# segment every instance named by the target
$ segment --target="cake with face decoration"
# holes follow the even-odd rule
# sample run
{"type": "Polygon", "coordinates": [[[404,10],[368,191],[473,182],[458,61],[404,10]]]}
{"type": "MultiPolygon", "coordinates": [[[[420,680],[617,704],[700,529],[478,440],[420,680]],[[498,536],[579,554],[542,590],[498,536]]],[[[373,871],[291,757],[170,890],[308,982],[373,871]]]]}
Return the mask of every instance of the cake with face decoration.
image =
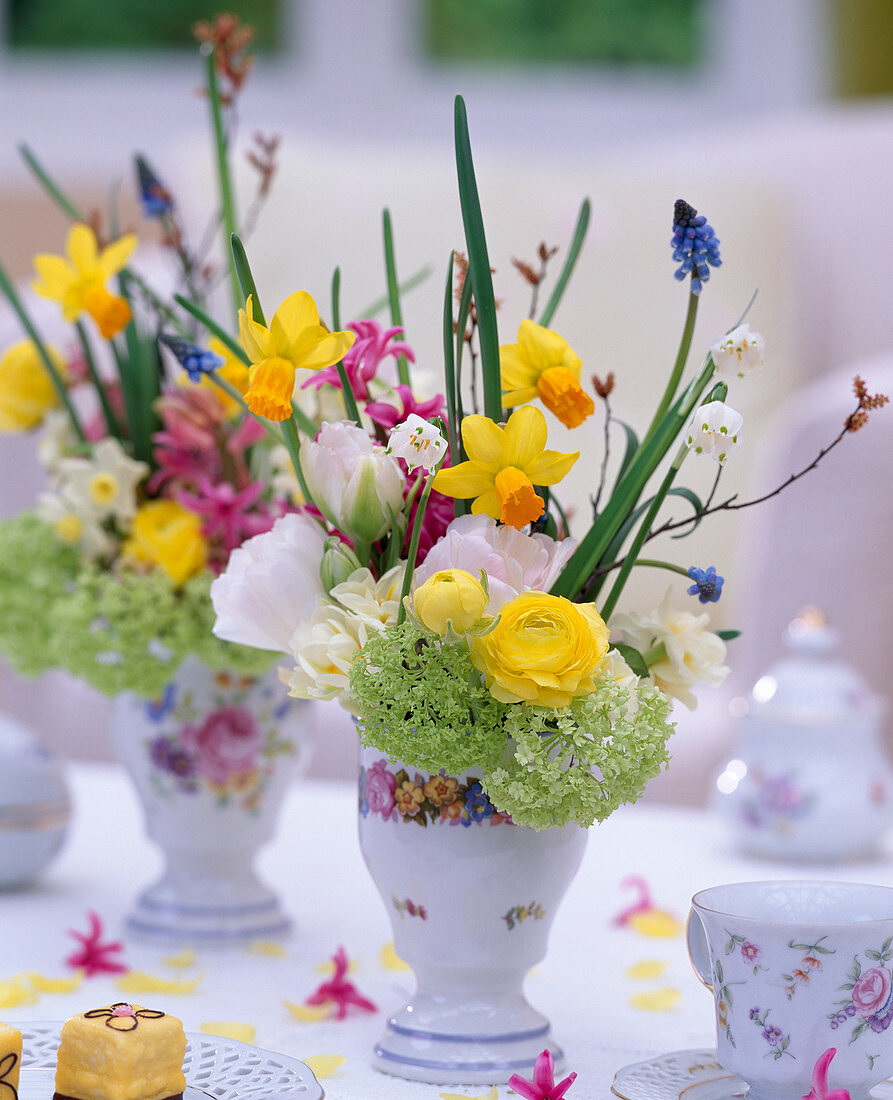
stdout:
{"type": "Polygon", "coordinates": [[[12,1026],[0,1022],[0,1100],[17,1100],[22,1048],[22,1039],[21,1032],[12,1026]]]}
{"type": "Polygon", "coordinates": [[[122,1002],[84,1012],[71,1018],[63,1025],[57,1059],[54,1100],[181,1100],[186,1084],[182,1069],[186,1045],[186,1040],[181,1021],[160,1011],[122,1002]]]}

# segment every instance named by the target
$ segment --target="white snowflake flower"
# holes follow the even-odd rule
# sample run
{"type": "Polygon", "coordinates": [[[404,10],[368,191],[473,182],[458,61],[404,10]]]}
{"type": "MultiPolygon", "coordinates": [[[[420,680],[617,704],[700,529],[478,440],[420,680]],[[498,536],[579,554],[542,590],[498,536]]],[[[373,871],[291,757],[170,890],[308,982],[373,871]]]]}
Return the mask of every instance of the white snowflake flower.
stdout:
{"type": "Polygon", "coordinates": [[[394,427],[390,432],[388,448],[386,452],[404,460],[411,471],[421,466],[429,473],[434,471],[447,450],[447,442],[439,428],[414,413],[410,413],[406,420],[394,427]]]}
{"type": "Polygon", "coordinates": [[[730,379],[735,377],[742,378],[760,369],[763,365],[765,343],[761,334],[750,331],[748,324],[742,324],[712,344],[710,350],[716,370],[716,374],[721,378],[730,379]]]}
{"type": "Polygon", "coordinates": [[[722,466],[732,452],[739,446],[740,434],[743,423],[741,415],[729,406],[720,401],[713,401],[701,406],[695,412],[689,427],[686,439],[687,445],[697,454],[707,453],[722,466]]]}

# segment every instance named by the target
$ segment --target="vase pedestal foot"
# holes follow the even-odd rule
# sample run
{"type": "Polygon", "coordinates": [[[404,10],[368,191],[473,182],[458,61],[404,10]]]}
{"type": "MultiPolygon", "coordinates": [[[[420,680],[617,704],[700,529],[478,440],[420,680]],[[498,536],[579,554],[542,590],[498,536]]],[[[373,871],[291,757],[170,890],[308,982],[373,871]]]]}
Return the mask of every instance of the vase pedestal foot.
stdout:
{"type": "Polygon", "coordinates": [[[374,1067],[382,1072],[407,1079],[436,1084],[505,1084],[515,1072],[530,1078],[537,1057],[545,1049],[550,1049],[557,1067],[563,1061],[563,1052],[553,1039],[549,1021],[530,1006],[521,994],[420,994],[388,1020],[386,1031],[374,1048],[374,1067]]]}
{"type": "Polygon", "coordinates": [[[169,944],[187,942],[204,945],[223,945],[260,939],[283,938],[291,929],[291,922],[281,909],[278,898],[256,879],[244,877],[233,883],[198,883],[185,888],[183,883],[166,876],[139,896],[126,921],[127,931],[141,938],[169,944]]]}

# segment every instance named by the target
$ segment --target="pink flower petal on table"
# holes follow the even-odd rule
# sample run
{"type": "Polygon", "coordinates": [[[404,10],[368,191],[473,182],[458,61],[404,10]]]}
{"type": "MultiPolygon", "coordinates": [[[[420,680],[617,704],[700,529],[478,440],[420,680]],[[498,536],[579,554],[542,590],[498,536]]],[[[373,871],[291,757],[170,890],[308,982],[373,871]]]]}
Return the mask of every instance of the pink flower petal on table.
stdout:
{"type": "Polygon", "coordinates": [[[827,1077],[830,1064],[837,1052],[836,1048],[829,1048],[820,1055],[815,1064],[813,1072],[813,1086],[809,1093],[804,1096],[802,1100],[851,1100],[849,1092],[845,1089],[828,1090],[827,1077]]]}
{"type": "Polygon", "coordinates": [[[544,1050],[536,1059],[532,1081],[528,1081],[517,1074],[512,1075],[508,1082],[510,1087],[526,1100],[561,1100],[578,1076],[575,1072],[556,1084],[554,1080],[554,1061],[550,1051],[544,1050]]]}
{"type": "Polygon", "coordinates": [[[90,930],[85,934],[72,929],[68,929],[68,934],[80,942],[81,947],[65,960],[66,964],[76,969],[82,969],[88,978],[100,973],[125,973],[129,969],[122,961],[110,957],[122,951],[125,946],[119,941],[102,942],[104,931],[102,920],[96,912],[91,910],[87,914],[90,930]]]}
{"type": "Polygon", "coordinates": [[[335,1007],[334,1015],[336,1019],[343,1019],[348,1015],[349,1009],[353,1007],[365,1012],[377,1012],[376,1005],[361,995],[354,984],[346,978],[351,963],[343,946],[339,946],[332,958],[334,973],[332,978],[321,983],[317,988],[305,1001],[305,1005],[319,1005],[331,1002],[335,1007]]]}

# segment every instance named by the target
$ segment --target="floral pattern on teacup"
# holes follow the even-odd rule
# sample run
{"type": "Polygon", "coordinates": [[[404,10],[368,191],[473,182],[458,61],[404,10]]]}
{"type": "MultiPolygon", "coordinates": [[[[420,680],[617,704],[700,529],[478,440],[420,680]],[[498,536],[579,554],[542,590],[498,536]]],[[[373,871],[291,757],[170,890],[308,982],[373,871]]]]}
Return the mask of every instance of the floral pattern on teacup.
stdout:
{"type": "Polygon", "coordinates": [[[836,950],[823,945],[823,941],[827,939],[826,935],[818,938],[816,942],[809,944],[795,943],[792,939],[788,944],[788,948],[802,953],[798,967],[794,967],[790,972],[781,975],[786,984],[785,991],[788,1000],[792,1000],[799,987],[808,985],[813,972],[823,970],[823,964],[818,956],[835,954],[836,950]]]}
{"type": "Polygon", "coordinates": [[[513,824],[509,815],[496,809],[485,792],[479,779],[471,777],[464,781],[446,775],[444,771],[427,776],[402,769],[392,770],[386,758],[381,758],[368,767],[360,766],[358,781],[359,810],[362,816],[379,816],[384,820],[410,822],[423,826],[430,824],[461,826],[513,824]]]}
{"type": "Polygon", "coordinates": [[[146,703],[146,715],[160,731],[145,743],[151,766],[153,787],[159,796],[168,800],[179,794],[196,795],[203,790],[215,796],[217,807],[223,809],[233,805],[252,814],[260,812],[264,792],[279,755],[295,753],[295,746],[280,736],[279,722],[291,704],[287,700],[284,705],[276,688],[264,689],[257,698],[257,681],[252,678],[222,678],[218,676],[210,708],[199,704],[192,691],[179,691],[175,684],[169,684],[160,698],[146,703]]]}
{"type": "Polygon", "coordinates": [[[788,1049],[790,1042],[790,1035],[786,1034],[776,1025],[768,1022],[769,1010],[761,1011],[759,1007],[755,1007],[750,1010],[749,1015],[750,1020],[760,1027],[762,1037],[766,1042],[770,1049],[766,1051],[765,1057],[772,1057],[775,1061],[785,1056],[796,1058],[788,1049]]]}
{"type": "Polygon", "coordinates": [[[838,988],[848,992],[848,998],[836,1002],[836,1011],[828,1014],[831,1029],[835,1030],[852,1019],[858,1019],[850,1034],[849,1043],[855,1042],[867,1029],[876,1034],[886,1031],[893,1020],[893,974],[889,966],[883,965],[893,959],[893,937],[888,937],[878,950],[867,949],[861,952],[868,965],[863,966],[858,954],[853,958],[853,965],[847,976],[847,981],[838,988]]]}
{"type": "Polygon", "coordinates": [[[714,968],[714,979],[713,986],[715,993],[715,1000],[718,1023],[720,1028],[724,1033],[726,1039],[732,1047],[736,1046],[733,1036],[731,1025],[729,1021],[729,1011],[733,1005],[733,997],[730,986],[745,984],[740,981],[727,981],[721,961],[717,959],[714,968]]]}
{"type": "Polygon", "coordinates": [[[395,896],[397,895],[392,895],[392,905],[402,918],[406,915],[413,917],[417,917],[423,920],[427,920],[427,912],[425,907],[414,902],[410,898],[400,899],[395,896]]]}
{"type": "Polygon", "coordinates": [[[539,920],[545,917],[547,911],[538,903],[533,901],[527,905],[516,905],[510,908],[507,913],[503,915],[502,919],[505,920],[508,930],[512,930],[517,924],[523,923],[526,919],[531,918],[535,920],[539,920]]]}
{"type": "Polygon", "coordinates": [[[758,962],[763,952],[760,947],[739,934],[724,929],[729,938],[724,950],[725,955],[731,955],[737,949],[741,957],[748,965],[752,965],[754,975],[767,968],[758,962]]]}

